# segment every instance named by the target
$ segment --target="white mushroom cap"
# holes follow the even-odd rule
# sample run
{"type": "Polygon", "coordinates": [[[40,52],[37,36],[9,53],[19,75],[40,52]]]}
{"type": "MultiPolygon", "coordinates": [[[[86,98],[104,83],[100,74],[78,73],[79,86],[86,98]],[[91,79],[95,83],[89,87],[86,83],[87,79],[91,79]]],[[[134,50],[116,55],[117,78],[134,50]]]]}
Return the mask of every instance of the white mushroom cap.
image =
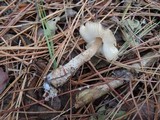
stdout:
{"type": "Polygon", "coordinates": [[[57,23],[60,19],[60,17],[55,17],[54,19],[47,21],[48,27],[50,30],[55,31],[57,29],[56,25],[57,23]]]}
{"type": "Polygon", "coordinates": [[[90,22],[90,21],[85,24],[86,25],[81,25],[80,29],[80,33],[83,38],[87,43],[88,45],[86,46],[89,46],[95,41],[97,37],[100,37],[102,40],[103,44],[99,51],[103,54],[108,61],[115,60],[118,58],[118,49],[116,47],[116,40],[111,30],[109,29],[104,29],[102,25],[98,22],[90,22]]]}

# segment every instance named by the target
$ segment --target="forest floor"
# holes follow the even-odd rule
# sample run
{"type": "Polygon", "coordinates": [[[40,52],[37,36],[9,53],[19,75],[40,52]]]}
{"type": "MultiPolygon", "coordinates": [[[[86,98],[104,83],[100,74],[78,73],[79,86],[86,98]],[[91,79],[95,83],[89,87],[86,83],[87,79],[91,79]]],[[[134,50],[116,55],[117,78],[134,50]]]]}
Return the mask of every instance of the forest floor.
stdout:
{"type": "Polygon", "coordinates": [[[160,120],[160,42],[160,4],[159,0],[98,0],[34,0],[0,0],[0,120],[58,120],[114,120],[160,120]],[[82,65],[68,78],[64,84],[58,87],[50,86],[57,90],[57,96],[47,99],[48,92],[46,95],[43,84],[48,74],[62,66],[62,67],[76,56],[86,50],[86,42],[79,32],[80,26],[89,21],[99,23],[106,29],[110,29],[116,39],[116,47],[119,51],[118,58],[114,61],[109,61],[101,54],[96,54],[82,65]],[[121,83],[117,85],[111,85],[116,81],[121,83]]]}

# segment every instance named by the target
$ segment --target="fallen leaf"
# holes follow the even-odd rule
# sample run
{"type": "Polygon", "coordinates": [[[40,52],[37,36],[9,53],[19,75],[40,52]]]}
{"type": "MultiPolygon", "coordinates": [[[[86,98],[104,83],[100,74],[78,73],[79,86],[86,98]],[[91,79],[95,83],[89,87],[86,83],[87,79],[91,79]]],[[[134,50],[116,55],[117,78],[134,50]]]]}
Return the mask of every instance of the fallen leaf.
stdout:
{"type": "Polygon", "coordinates": [[[9,80],[8,75],[6,72],[5,73],[1,67],[0,68],[0,77],[1,75],[0,80],[0,95],[6,87],[6,85],[7,85],[9,80]]]}

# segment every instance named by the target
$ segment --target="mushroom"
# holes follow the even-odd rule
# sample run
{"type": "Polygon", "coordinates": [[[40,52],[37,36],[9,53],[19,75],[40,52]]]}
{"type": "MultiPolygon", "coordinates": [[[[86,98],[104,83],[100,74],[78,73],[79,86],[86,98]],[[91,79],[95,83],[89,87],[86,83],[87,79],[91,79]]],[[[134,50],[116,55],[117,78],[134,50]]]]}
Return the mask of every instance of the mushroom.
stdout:
{"type": "Polygon", "coordinates": [[[153,65],[153,63],[155,63],[157,61],[158,57],[156,56],[160,53],[156,52],[149,52],[147,53],[141,57],[141,58],[140,62],[135,63],[131,65],[132,70],[133,69],[138,73],[143,70],[144,67],[144,69],[153,65]]]}
{"type": "MultiPolygon", "coordinates": [[[[88,44],[86,50],[71,60],[66,64],[64,66],[60,66],[60,67],[54,70],[45,77],[44,87],[45,91],[46,93],[47,91],[48,96],[53,96],[53,97],[58,93],[55,93],[51,92],[51,85],[55,87],[56,88],[63,85],[63,84],[67,82],[70,77],[76,72],[78,68],[86,62],[88,61],[99,51],[103,54],[108,61],[115,60],[117,59],[118,55],[118,49],[114,46],[116,46],[116,40],[112,32],[108,29],[104,29],[102,25],[98,22],[88,22],[84,25],[81,25],[80,28],[80,33],[81,35],[88,44]],[[45,85],[46,86],[48,87],[45,88],[45,85]]],[[[54,91],[58,92],[55,90],[54,90],[54,91]]],[[[52,90],[53,92],[53,87],[52,90]]]]}
{"type": "Polygon", "coordinates": [[[110,92],[112,87],[112,89],[113,89],[118,87],[132,80],[133,80],[134,76],[133,77],[132,73],[125,69],[118,69],[113,72],[111,77],[113,77],[113,80],[109,80],[111,81],[105,84],[99,85],[97,85],[95,86],[84,90],[79,92],[76,96],[75,107],[76,108],[82,107],[83,106],[91,102],[96,100],[97,99],[110,92]]]}
{"type": "Polygon", "coordinates": [[[102,39],[102,42],[103,44],[98,51],[99,52],[105,56],[105,57],[108,61],[115,60],[118,58],[118,49],[116,48],[117,42],[116,44],[116,40],[111,30],[109,29],[104,29],[102,25],[98,22],[87,22],[85,26],[83,24],[80,28],[80,33],[81,35],[87,43],[88,43],[87,48],[91,46],[95,40],[96,37],[98,37],[102,39]]]}
{"type": "Polygon", "coordinates": [[[44,29],[40,28],[38,30],[38,36],[44,36],[44,32],[47,36],[55,35],[55,33],[57,29],[56,25],[59,20],[60,22],[60,17],[56,17],[52,19],[48,21],[47,20],[46,29],[42,28],[44,29]]]}

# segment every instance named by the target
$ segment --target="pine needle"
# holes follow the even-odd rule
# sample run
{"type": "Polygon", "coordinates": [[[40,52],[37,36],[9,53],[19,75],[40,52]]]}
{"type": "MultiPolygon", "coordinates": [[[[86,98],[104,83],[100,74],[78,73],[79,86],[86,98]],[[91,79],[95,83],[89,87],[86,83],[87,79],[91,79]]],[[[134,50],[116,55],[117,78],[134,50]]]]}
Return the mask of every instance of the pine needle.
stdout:
{"type": "MultiPolygon", "coordinates": [[[[46,13],[43,7],[42,6],[42,1],[40,1],[40,5],[38,4],[37,3],[38,12],[39,16],[41,20],[40,20],[42,24],[43,29],[45,38],[46,40],[49,52],[50,58],[54,57],[54,45],[53,41],[50,41],[50,39],[52,36],[53,35],[50,29],[49,30],[49,26],[47,22],[47,19],[42,19],[46,17],[46,13]]],[[[54,70],[57,66],[57,65],[56,61],[52,62],[54,63],[53,66],[54,70]]]]}

